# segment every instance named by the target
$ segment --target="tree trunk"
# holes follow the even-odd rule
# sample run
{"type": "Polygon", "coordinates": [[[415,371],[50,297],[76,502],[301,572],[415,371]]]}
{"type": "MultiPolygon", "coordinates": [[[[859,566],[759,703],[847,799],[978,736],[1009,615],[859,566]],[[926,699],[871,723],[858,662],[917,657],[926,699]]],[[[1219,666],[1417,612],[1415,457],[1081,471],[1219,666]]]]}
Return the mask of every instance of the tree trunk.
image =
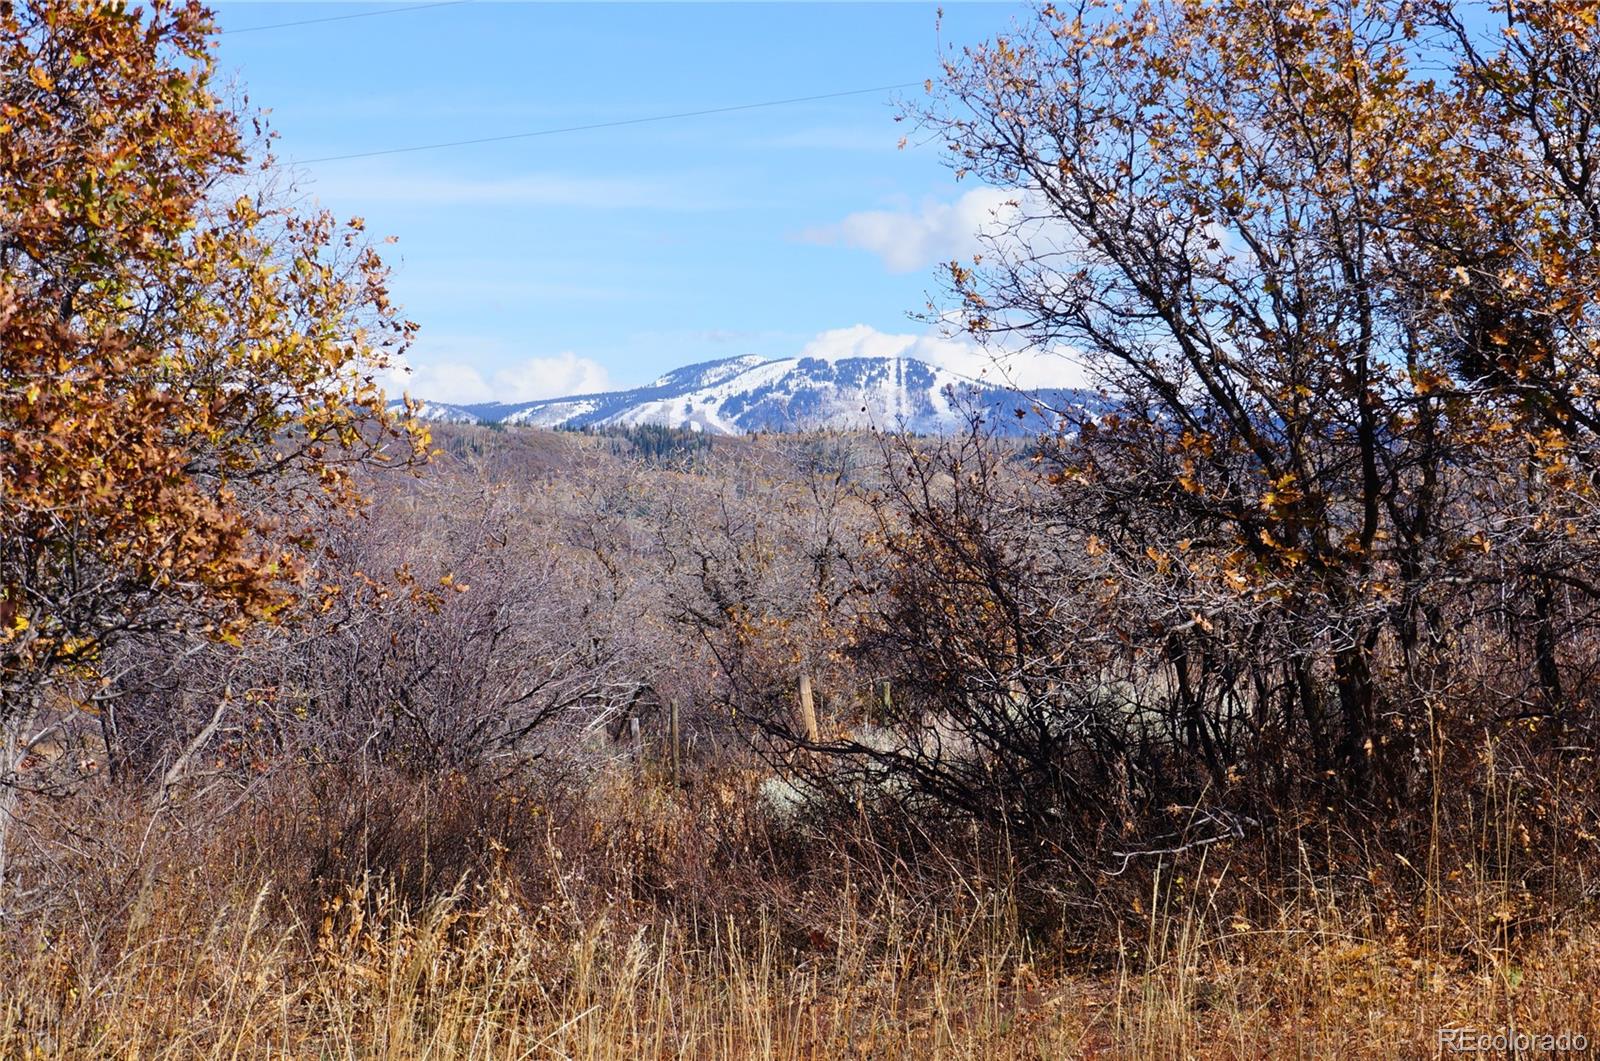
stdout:
{"type": "Polygon", "coordinates": [[[26,740],[38,715],[39,696],[34,692],[20,702],[18,709],[0,723],[0,923],[4,923],[11,914],[11,889],[8,877],[11,872],[12,829],[19,808],[21,793],[21,765],[27,754],[26,740]]]}
{"type": "Polygon", "coordinates": [[[1369,658],[1371,646],[1363,643],[1337,652],[1334,661],[1335,681],[1341,713],[1342,730],[1338,751],[1349,791],[1358,796],[1370,795],[1381,750],[1377,745],[1376,722],[1376,688],[1372,677],[1369,658]]]}
{"type": "Polygon", "coordinates": [[[1555,626],[1555,595],[1552,580],[1542,576],[1537,579],[1533,602],[1535,623],[1534,647],[1537,678],[1546,709],[1552,715],[1562,715],[1564,700],[1560,671],[1557,655],[1557,636],[1555,626]]]}

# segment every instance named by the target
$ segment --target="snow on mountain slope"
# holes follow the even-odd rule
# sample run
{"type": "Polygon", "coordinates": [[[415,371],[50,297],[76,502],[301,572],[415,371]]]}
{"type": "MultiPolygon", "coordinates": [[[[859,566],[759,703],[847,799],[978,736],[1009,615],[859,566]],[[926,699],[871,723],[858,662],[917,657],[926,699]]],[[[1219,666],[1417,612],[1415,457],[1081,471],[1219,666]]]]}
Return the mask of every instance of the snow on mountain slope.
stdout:
{"type": "MultiPolygon", "coordinates": [[[[482,423],[481,419],[460,406],[428,401],[418,401],[412,414],[419,420],[430,422],[465,423],[469,424],[482,423]]],[[[401,403],[391,402],[389,407],[396,408],[401,403]]]]}
{"type": "Polygon", "coordinates": [[[765,359],[754,354],[687,366],[672,371],[653,382],[649,387],[672,387],[684,382],[697,386],[705,386],[731,377],[764,363],[765,359]]]}
{"type": "Polygon", "coordinates": [[[519,404],[454,405],[424,401],[420,413],[425,419],[472,423],[499,423],[568,428],[659,424],[719,434],[873,428],[940,435],[961,430],[975,412],[1003,433],[1032,433],[1045,425],[1048,416],[1037,411],[1038,402],[1055,409],[1098,406],[1097,397],[1087,392],[1057,389],[1024,394],[1002,387],[970,380],[919,360],[903,357],[801,357],[771,360],[747,356],[682,367],[634,390],[554,398],[519,404]]]}

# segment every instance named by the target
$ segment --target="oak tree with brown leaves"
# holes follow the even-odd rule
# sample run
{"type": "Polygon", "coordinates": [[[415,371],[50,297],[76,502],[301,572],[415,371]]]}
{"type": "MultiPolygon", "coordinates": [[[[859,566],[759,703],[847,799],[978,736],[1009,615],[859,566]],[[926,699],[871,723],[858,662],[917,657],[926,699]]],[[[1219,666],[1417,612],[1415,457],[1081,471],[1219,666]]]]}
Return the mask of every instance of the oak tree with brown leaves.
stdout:
{"type": "MultiPolygon", "coordinates": [[[[1593,4],[1164,1],[1117,5],[1087,2],[1044,6],[1017,31],[952,57],[916,117],[943,139],[956,172],[1015,192],[978,256],[946,270],[967,327],[979,338],[1070,350],[1104,389],[1113,413],[1070,410],[1040,459],[1041,481],[1057,499],[1044,518],[1083,586],[1039,590],[1054,608],[1105,617],[1085,638],[1006,663],[1003,653],[979,652],[900,722],[933,733],[974,708],[961,691],[967,678],[989,723],[1012,728],[1020,715],[1006,686],[1028,690],[1028,714],[1082,718],[1085,688],[1104,690],[1082,743],[1049,752],[1058,776],[1121,756],[1114,796],[1155,805],[1261,808],[1335,799],[1365,823],[1407,829],[1422,785],[1456,750],[1513,727],[1551,755],[1592,724],[1600,566],[1597,496],[1600,192],[1600,38],[1593,4]],[[1053,708],[1047,678],[1075,659],[1089,668],[1053,708]]],[[[910,497],[909,518],[943,529],[929,541],[957,543],[955,493],[910,497]]],[[[1068,788],[1068,797],[1102,806],[1106,791],[1068,788]]]]}
{"type": "Polygon", "coordinates": [[[357,464],[413,455],[426,440],[409,423],[388,414],[375,376],[413,331],[388,301],[383,263],[364,240],[359,219],[340,226],[326,214],[301,215],[274,201],[271,159],[251,159],[262,133],[214,84],[210,13],[197,4],[155,0],[147,7],[91,0],[0,2],[0,734],[0,787],[10,783],[36,713],[48,694],[93,712],[106,650],[129,634],[178,628],[223,641],[284,611],[305,571],[312,524],[359,504],[350,469],[357,464]]]}

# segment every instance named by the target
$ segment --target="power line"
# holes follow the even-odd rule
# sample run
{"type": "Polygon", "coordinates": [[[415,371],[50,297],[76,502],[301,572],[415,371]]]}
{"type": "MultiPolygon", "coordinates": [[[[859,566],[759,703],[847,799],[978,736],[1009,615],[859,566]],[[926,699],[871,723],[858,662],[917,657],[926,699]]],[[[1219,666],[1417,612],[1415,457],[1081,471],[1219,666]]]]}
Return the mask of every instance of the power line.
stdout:
{"type": "Polygon", "coordinates": [[[910,88],[925,83],[919,81],[744,104],[564,127],[470,139],[360,152],[293,161],[285,164],[304,165],[482,144],[658,122],[767,108],[910,88]]]}
{"type": "Polygon", "coordinates": [[[414,4],[400,7],[272,24],[219,30],[218,35],[248,33],[377,16],[450,6],[460,6],[473,0],[440,0],[436,2],[414,4]]]}

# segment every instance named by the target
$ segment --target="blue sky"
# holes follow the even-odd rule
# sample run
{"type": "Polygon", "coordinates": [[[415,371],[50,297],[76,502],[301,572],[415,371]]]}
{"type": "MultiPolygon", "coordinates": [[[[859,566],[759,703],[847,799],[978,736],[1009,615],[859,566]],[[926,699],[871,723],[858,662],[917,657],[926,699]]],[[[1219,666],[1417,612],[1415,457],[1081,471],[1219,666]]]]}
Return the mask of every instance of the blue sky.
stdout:
{"type": "MultiPolygon", "coordinates": [[[[393,235],[394,294],[423,332],[411,356],[414,393],[446,400],[519,400],[598,387],[637,385],[683,363],[753,353],[777,358],[802,352],[908,352],[976,372],[981,356],[960,344],[929,340],[926,325],[908,318],[937,288],[934,263],[972,250],[972,234],[1001,193],[956,183],[934,144],[897,145],[912,130],[894,121],[893,94],[881,92],[742,112],[296,167],[301,189],[340,215],[362,215],[374,235],[393,235]]],[[[474,3],[253,32],[250,27],[384,9],[398,4],[221,3],[219,63],[280,132],[277,153],[289,161],[775,100],[922,80],[936,73],[940,48],[990,37],[1027,13],[1026,7],[986,3],[948,4],[941,30],[933,4],[474,3]]]]}

